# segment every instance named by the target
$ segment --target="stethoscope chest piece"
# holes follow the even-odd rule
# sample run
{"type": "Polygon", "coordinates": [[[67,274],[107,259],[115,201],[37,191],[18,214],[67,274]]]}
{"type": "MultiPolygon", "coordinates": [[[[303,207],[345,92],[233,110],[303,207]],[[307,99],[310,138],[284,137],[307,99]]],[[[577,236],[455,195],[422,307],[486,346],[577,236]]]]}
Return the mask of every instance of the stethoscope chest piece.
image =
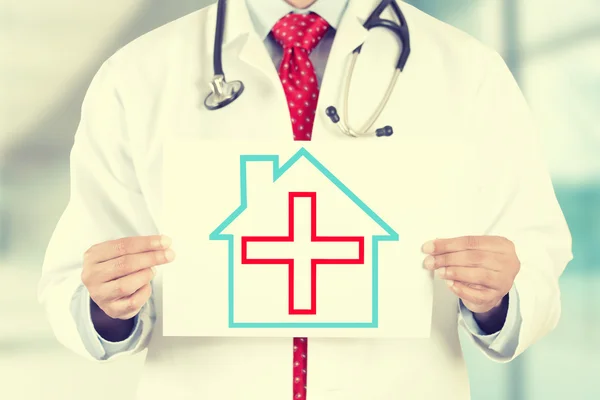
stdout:
{"type": "Polygon", "coordinates": [[[216,110],[225,107],[237,99],[244,91],[244,84],[240,81],[227,82],[223,75],[215,75],[211,81],[211,93],[206,98],[204,102],[205,105],[208,110],[216,110]]]}

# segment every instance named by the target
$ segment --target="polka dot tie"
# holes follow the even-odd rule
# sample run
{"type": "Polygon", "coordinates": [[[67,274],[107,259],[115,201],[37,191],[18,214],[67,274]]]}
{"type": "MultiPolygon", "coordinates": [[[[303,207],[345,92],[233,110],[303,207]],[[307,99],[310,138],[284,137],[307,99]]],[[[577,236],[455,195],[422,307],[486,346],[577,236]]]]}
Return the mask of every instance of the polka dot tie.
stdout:
{"type": "MultiPolygon", "coordinates": [[[[307,14],[289,14],[279,20],[272,29],[272,34],[275,40],[283,47],[284,53],[279,69],[279,74],[287,100],[293,129],[294,140],[311,140],[312,131],[318,98],[319,90],[316,74],[309,56],[312,51],[318,44],[329,28],[329,24],[321,17],[314,13],[307,14]]],[[[297,397],[298,400],[305,397],[297,397]]]]}
{"type": "MultiPolygon", "coordinates": [[[[318,44],[329,28],[329,24],[321,17],[313,13],[308,14],[288,14],[277,22],[272,30],[273,37],[283,48],[283,57],[279,69],[279,74],[287,100],[295,140],[307,141],[311,139],[319,91],[317,79],[313,65],[309,58],[310,53],[318,44]]],[[[308,343],[306,338],[293,338],[293,400],[306,400],[307,386],[307,365],[308,343]]]]}

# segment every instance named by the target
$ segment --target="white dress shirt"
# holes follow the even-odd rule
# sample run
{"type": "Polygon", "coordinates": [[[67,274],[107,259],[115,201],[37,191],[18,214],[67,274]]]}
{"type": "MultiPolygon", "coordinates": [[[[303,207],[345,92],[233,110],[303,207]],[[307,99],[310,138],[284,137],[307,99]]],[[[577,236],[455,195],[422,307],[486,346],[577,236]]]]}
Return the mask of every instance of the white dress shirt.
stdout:
{"type": "MultiPolygon", "coordinates": [[[[270,34],[271,29],[279,19],[291,12],[303,13],[312,12],[316,13],[322,17],[330,24],[331,28],[309,56],[315,68],[319,85],[321,82],[327,60],[335,35],[335,31],[345,11],[347,4],[347,0],[325,0],[317,1],[308,8],[300,10],[295,8],[283,0],[278,1],[268,0],[246,0],[249,12],[257,33],[264,43],[274,63],[278,67],[283,55],[283,50],[270,34]]],[[[141,337],[141,327],[137,316],[131,335],[123,341],[114,343],[106,341],[97,334],[91,321],[90,310],[90,296],[83,285],[75,294],[71,306],[71,312],[75,320],[86,347],[94,357],[100,360],[108,358],[118,353],[133,349],[141,337]]],[[[517,291],[513,288],[509,293],[509,305],[507,317],[502,330],[487,336],[480,328],[474,318],[473,314],[459,301],[459,315],[469,333],[474,339],[500,355],[508,358],[515,352],[521,323],[521,317],[519,311],[517,291]]]]}

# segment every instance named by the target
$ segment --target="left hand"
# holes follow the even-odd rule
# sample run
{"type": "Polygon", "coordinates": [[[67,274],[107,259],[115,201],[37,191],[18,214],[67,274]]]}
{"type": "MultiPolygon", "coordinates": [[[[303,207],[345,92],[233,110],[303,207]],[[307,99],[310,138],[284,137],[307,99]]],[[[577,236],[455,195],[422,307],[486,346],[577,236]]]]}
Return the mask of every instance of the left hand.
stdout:
{"type": "Polygon", "coordinates": [[[466,236],[449,239],[439,239],[423,244],[423,251],[428,255],[424,261],[425,268],[436,272],[439,277],[446,280],[450,288],[462,301],[465,306],[472,312],[478,314],[486,313],[502,304],[502,300],[512,287],[515,278],[520,269],[520,262],[516,254],[514,244],[509,240],[503,237],[493,236],[466,236]]]}

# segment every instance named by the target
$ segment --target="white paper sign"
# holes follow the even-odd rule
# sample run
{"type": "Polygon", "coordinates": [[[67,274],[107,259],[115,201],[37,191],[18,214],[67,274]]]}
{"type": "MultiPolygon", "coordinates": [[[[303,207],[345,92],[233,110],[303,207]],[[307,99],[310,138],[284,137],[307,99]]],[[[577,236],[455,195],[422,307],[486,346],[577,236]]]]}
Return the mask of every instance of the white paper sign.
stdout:
{"type": "Polygon", "coordinates": [[[468,146],[450,143],[433,148],[427,141],[401,140],[387,146],[383,140],[278,143],[181,139],[167,143],[164,155],[164,233],[172,237],[177,260],[163,270],[163,334],[169,336],[254,336],[363,337],[428,337],[430,332],[432,309],[432,275],[423,269],[422,243],[432,239],[472,233],[471,215],[476,204],[476,185],[463,178],[473,166],[468,146]]]}

